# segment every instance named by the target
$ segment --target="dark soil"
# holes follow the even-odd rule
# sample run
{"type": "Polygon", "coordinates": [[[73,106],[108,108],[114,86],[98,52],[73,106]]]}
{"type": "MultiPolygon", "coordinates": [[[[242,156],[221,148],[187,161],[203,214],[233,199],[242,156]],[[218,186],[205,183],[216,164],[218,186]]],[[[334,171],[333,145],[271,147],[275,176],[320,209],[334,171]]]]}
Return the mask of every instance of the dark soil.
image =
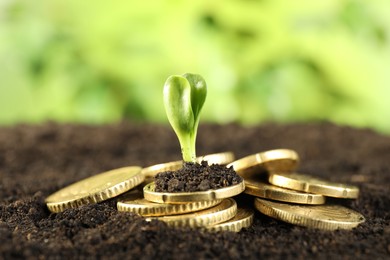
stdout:
{"type": "Polygon", "coordinates": [[[155,190],[159,192],[184,192],[205,191],[211,189],[217,189],[235,185],[240,183],[244,180],[236,173],[232,167],[228,168],[224,166],[214,164],[209,166],[206,161],[202,161],[201,164],[197,163],[184,163],[182,168],[177,171],[170,171],[158,173],[155,177],[155,184],[156,182],[155,190]]]}
{"type": "MultiPolygon", "coordinates": [[[[297,150],[301,158],[300,172],[339,182],[354,184],[360,187],[362,195],[356,200],[333,200],[363,214],[368,221],[351,231],[342,230],[331,232],[304,228],[277,221],[256,212],[253,226],[238,233],[207,233],[196,230],[170,228],[160,221],[147,222],[134,214],[118,212],[115,207],[115,200],[68,210],[58,214],[50,214],[44,203],[45,197],[68,184],[103,171],[124,166],[135,165],[146,166],[180,159],[180,148],[175,135],[169,127],[154,125],[140,125],[125,123],[119,125],[91,126],[47,124],[42,126],[0,127],[0,259],[88,258],[131,259],[195,259],[204,258],[239,259],[277,258],[324,259],[390,259],[390,138],[367,130],[360,130],[328,124],[265,125],[247,128],[236,125],[202,125],[199,130],[197,148],[199,155],[228,151],[234,151],[237,158],[269,149],[286,148],[297,150]]],[[[239,204],[252,206],[253,198],[241,195],[236,198],[239,204]]]]}

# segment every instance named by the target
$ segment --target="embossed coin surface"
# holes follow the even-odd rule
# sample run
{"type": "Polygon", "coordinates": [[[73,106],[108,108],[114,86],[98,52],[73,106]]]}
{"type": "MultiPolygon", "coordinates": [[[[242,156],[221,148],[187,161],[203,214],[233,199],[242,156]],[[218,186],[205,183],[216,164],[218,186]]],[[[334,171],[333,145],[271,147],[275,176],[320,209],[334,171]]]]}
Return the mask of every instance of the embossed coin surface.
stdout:
{"type": "Polygon", "coordinates": [[[311,193],[320,194],[326,196],[340,198],[344,198],[353,199],[358,197],[359,193],[359,188],[355,186],[343,184],[338,183],[330,182],[317,178],[312,177],[307,175],[294,173],[272,173],[269,177],[269,182],[274,185],[290,189],[311,193]]]}
{"type": "MultiPolygon", "coordinates": [[[[161,172],[170,171],[176,171],[183,167],[183,161],[173,161],[175,162],[162,163],[147,167],[142,169],[142,173],[144,174],[146,178],[150,177],[154,177],[157,174],[161,172]]],[[[234,161],[235,158],[233,153],[231,152],[221,152],[223,153],[218,153],[197,157],[197,161],[200,163],[202,160],[206,161],[210,164],[208,165],[215,164],[219,164],[224,165],[234,161]]]]}
{"type": "Polygon", "coordinates": [[[133,167],[127,167],[111,170],[82,180],[66,187],[48,196],[45,201],[50,211],[55,212],[60,212],[68,208],[75,208],[87,204],[97,203],[117,196],[133,188],[141,183],[144,179],[144,177],[141,173],[141,167],[131,166],[133,167]]]}
{"type": "Polygon", "coordinates": [[[166,192],[155,192],[155,184],[154,182],[147,184],[144,188],[144,198],[149,201],[159,203],[182,203],[198,201],[203,201],[216,200],[220,199],[229,198],[237,195],[244,191],[245,187],[244,180],[241,183],[234,185],[218,189],[213,189],[204,191],[188,192],[176,192],[172,193],[166,192]]]}
{"type": "Polygon", "coordinates": [[[143,216],[159,216],[172,215],[183,214],[201,210],[209,208],[218,204],[222,201],[220,200],[200,201],[187,203],[177,204],[155,203],[148,201],[143,198],[143,193],[138,191],[139,192],[131,192],[124,194],[119,199],[117,203],[117,209],[120,211],[124,211],[136,213],[143,216]]]}
{"type": "MultiPolygon", "coordinates": [[[[168,225],[176,227],[205,227],[227,221],[235,216],[237,212],[237,204],[233,199],[229,198],[230,199],[225,199],[219,204],[211,208],[187,214],[170,216],[154,217],[156,219],[166,222],[168,225]]],[[[148,218],[145,220],[150,220],[154,218],[148,218]]]]}
{"type": "Polygon", "coordinates": [[[352,229],[365,221],[365,218],[359,213],[353,210],[337,205],[318,205],[314,206],[304,205],[297,205],[275,202],[257,198],[255,200],[255,206],[261,213],[285,222],[306,227],[328,230],[345,229],[352,229]]]}
{"type": "Polygon", "coordinates": [[[271,150],[250,155],[235,161],[227,165],[227,167],[233,166],[233,168],[237,173],[241,175],[251,173],[267,172],[280,171],[292,171],[296,169],[298,165],[299,161],[299,156],[295,151],[287,149],[278,149],[274,150],[271,150]]]}
{"type": "Polygon", "coordinates": [[[242,228],[246,228],[251,226],[253,222],[254,213],[252,209],[244,208],[238,208],[238,210],[236,216],[230,220],[227,221],[213,226],[208,227],[206,228],[210,231],[224,231],[239,232],[242,228]]]}

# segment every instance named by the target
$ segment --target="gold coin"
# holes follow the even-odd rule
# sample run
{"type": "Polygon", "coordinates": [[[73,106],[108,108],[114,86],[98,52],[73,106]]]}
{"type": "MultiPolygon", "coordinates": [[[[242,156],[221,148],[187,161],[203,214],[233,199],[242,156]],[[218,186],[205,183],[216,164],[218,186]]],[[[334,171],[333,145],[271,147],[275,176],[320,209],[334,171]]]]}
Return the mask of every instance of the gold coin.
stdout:
{"type": "Polygon", "coordinates": [[[141,173],[141,167],[131,166],[133,167],[127,167],[111,170],[82,180],[66,187],[52,194],[46,198],[46,204],[50,211],[57,213],[69,208],[75,208],[83,205],[100,202],[117,196],[133,188],[141,183],[144,179],[144,177],[141,173]]]}
{"type": "Polygon", "coordinates": [[[242,183],[218,189],[212,189],[204,191],[188,192],[155,192],[155,184],[154,182],[147,184],[144,188],[144,198],[149,201],[159,203],[169,203],[173,204],[178,203],[184,203],[198,201],[203,201],[216,200],[220,199],[229,198],[237,195],[244,191],[245,187],[244,181],[240,182],[242,183]]]}
{"type": "Polygon", "coordinates": [[[269,182],[274,185],[290,189],[311,193],[320,194],[326,196],[340,198],[346,198],[350,199],[357,198],[359,194],[359,188],[355,186],[337,183],[330,182],[317,178],[301,174],[291,173],[293,174],[285,173],[272,173],[269,177],[269,182]]]}
{"type": "Polygon", "coordinates": [[[175,162],[171,162],[158,164],[144,168],[142,170],[142,174],[147,178],[154,178],[158,173],[168,171],[176,171],[183,167],[183,161],[173,161],[175,162]]]}
{"type": "Polygon", "coordinates": [[[219,204],[211,208],[192,213],[180,215],[168,216],[149,218],[145,220],[149,221],[153,219],[157,219],[166,222],[169,226],[180,227],[205,227],[227,221],[235,216],[237,212],[237,205],[234,199],[229,198],[224,200],[219,204]]]}
{"type": "Polygon", "coordinates": [[[262,213],[266,215],[288,223],[307,227],[327,230],[346,229],[351,229],[364,222],[365,218],[359,213],[353,210],[337,205],[320,205],[316,206],[302,205],[296,205],[276,202],[268,201],[263,199],[255,198],[255,207],[262,213]]]}
{"type": "Polygon", "coordinates": [[[197,160],[200,164],[203,161],[207,161],[209,165],[216,164],[225,165],[235,160],[235,157],[233,152],[221,152],[223,153],[218,153],[206,155],[198,157],[197,156],[197,160]]]}
{"type": "Polygon", "coordinates": [[[280,171],[292,171],[296,169],[298,165],[299,161],[299,156],[295,151],[287,149],[278,149],[274,150],[271,150],[250,155],[235,161],[227,165],[227,167],[233,166],[233,168],[237,173],[241,175],[251,173],[267,172],[280,171]]]}
{"type": "MultiPolygon", "coordinates": [[[[146,178],[151,177],[155,177],[158,173],[168,171],[176,171],[182,168],[183,164],[183,161],[175,161],[173,162],[163,163],[147,167],[142,169],[142,174],[144,174],[146,178]]],[[[223,165],[227,164],[231,162],[235,159],[233,153],[231,152],[221,152],[223,153],[218,153],[197,157],[197,162],[206,161],[211,165],[212,164],[219,164],[223,165]]]]}
{"type": "Polygon", "coordinates": [[[245,179],[245,189],[244,193],[254,196],[268,199],[286,202],[304,204],[325,204],[325,197],[321,195],[301,192],[287,189],[267,184],[259,180],[252,178],[250,179],[245,179]]]}
{"type": "Polygon", "coordinates": [[[244,208],[238,208],[238,210],[236,216],[230,220],[227,221],[213,226],[207,227],[207,230],[212,231],[224,231],[239,232],[242,228],[246,228],[251,226],[253,222],[253,219],[254,213],[252,209],[244,208]]]}
{"type": "Polygon", "coordinates": [[[220,200],[201,201],[188,203],[176,204],[154,203],[144,199],[142,191],[135,192],[130,192],[122,195],[120,199],[117,203],[117,207],[118,211],[124,211],[136,213],[143,216],[157,216],[174,215],[188,213],[205,209],[212,207],[220,203],[222,201],[220,200]]]}

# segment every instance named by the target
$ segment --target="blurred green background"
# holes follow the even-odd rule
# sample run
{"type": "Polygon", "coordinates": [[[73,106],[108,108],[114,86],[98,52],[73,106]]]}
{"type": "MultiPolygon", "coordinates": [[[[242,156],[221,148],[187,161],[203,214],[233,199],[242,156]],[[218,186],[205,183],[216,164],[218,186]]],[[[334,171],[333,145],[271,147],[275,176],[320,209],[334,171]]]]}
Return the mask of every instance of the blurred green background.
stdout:
{"type": "Polygon", "coordinates": [[[219,123],[236,122],[254,124],[266,121],[288,122],[329,120],[334,122],[361,127],[369,127],[390,134],[390,0],[357,1],[337,0],[302,1],[256,0],[139,1],[65,0],[0,0],[0,124],[5,125],[25,122],[34,123],[52,120],[60,122],[103,123],[119,121],[125,119],[167,123],[162,101],[163,84],[169,75],[189,72],[202,74],[208,84],[208,96],[200,120],[219,123]]]}

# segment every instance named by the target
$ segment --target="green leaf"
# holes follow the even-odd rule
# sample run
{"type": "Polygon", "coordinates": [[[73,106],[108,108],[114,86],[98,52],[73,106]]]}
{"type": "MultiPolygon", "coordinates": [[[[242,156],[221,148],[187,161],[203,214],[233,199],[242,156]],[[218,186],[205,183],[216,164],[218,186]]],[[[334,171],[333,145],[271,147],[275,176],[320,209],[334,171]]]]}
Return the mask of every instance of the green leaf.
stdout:
{"type": "Polygon", "coordinates": [[[207,92],[207,86],[205,81],[201,75],[187,73],[182,76],[187,79],[191,87],[191,105],[195,120],[198,121],[200,112],[204,104],[206,98],[207,92]]]}
{"type": "Polygon", "coordinates": [[[194,116],[192,111],[191,102],[191,87],[188,81],[184,77],[175,75],[169,77],[165,83],[163,95],[165,108],[168,119],[170,123],[177,135],[182,133],[191,131],[193,127],[194,121],[194,116]]]}
{"type": "Polygon", "coordinates": [[[190,161],[194,162],[196,160],[195,145],[200,112],[204,104],[207,93],[207,87],[203,78],[199,75],[186,73],[182,76],[170,76],[167,80],[164,86],[163,97],[164,95],[164,105],[168,119],[175,132],[178,137],[181,147],[184,162],[185,161],[190,161]]]}

